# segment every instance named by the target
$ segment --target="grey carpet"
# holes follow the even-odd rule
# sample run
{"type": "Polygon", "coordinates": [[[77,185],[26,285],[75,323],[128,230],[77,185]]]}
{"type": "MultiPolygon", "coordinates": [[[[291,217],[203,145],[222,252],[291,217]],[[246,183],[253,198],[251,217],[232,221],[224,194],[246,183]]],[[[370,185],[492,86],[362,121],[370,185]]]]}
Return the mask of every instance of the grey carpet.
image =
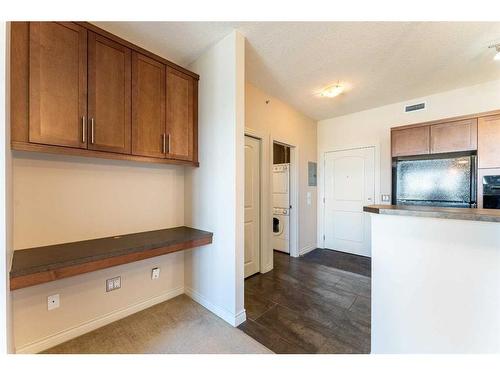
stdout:
{"type": "Polygon", "coordinates": [[[252,353],[257,354],[272,353],[271,351],[241,331],[233,327],[185,295],[182,295],[134,314],[52,348],[43,353],[48,354],[60,354],[135,353],[175,353],[179,354],[186,353],[195,354],[202,353],[211,354],[252,353]]]}

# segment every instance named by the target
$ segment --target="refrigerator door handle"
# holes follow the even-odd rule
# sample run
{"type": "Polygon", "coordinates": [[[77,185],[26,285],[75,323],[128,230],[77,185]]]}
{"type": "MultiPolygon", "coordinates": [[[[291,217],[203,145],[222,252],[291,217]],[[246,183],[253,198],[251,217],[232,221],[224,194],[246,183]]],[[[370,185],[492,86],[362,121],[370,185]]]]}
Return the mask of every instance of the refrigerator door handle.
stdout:
{"type": "Polygon", "coordinates": [[[471,182],[470,180],[471,186],[471,193],[470,200],[474,209],[475,208],[477,207],[477,156],[473,155],[472,157],[471,155],[471,182]]]}

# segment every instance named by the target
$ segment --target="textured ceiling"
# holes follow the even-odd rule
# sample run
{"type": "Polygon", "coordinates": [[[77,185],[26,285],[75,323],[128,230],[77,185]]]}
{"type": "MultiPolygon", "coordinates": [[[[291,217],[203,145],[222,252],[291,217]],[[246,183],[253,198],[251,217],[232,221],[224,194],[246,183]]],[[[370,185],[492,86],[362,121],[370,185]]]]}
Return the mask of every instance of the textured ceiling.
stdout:
{"type": "Polygon", "coordinates": [[[405,100],[500,78],[500,62],[492,60],[494,52],[486,47],[492,43],[500,41],[500,22],[491,23],[483,22],[94,22],[99,26],[184,66],[189,65],[208,48],[236,28],[247,38],[246,55],[246,69],[247,79],[256,86],[290,104],[311,118],[319,120],[405,100]],[[318,90],[339,81],[349,87],[341,96],[334,98],[322,98],[317,95],[318,90]]]}

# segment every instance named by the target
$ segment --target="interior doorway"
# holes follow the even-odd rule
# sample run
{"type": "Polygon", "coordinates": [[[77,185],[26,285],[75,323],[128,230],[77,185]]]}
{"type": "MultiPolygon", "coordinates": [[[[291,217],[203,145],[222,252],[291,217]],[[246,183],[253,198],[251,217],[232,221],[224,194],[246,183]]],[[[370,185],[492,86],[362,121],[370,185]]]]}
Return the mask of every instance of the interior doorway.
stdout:
{"type": "Polygon", "coordinates": [[[291,206],[290,201],[290,147],[284,144],[273,142],[273,149],[272,184],[272,199],[273,213],[272,238],[273,250],[285,253],[290,254],[290,222],[289,218],[291,206]]]}
{"type": "Polygon", "coordinates": [[[295,257],[299,256],[298,245],[298,175],[297,168],[298,152],[295,146],[275,140],[272,141],[272,176],[271,180],[272,198],[271,204],[273,213],[272,224],[272,238],[273,250],[285,253],[295,257]]]}

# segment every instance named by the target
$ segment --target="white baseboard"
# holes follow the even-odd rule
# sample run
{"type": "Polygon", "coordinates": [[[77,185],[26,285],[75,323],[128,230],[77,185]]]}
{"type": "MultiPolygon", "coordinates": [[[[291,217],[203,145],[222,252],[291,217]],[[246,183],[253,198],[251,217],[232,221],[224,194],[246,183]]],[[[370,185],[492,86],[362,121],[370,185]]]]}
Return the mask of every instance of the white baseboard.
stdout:
{"type": "Polygon", "coordinates": [[[127,316],[142,310],[175,297],[184,293],[184,287],[180,287],[160,295],[119,310],[110,313],[88,321],[74,327],[62,331],[31,343],[22,346],[16,349],[16,353],[21,354],[30,354],[37,353],[84,334],[123,318],[127,316]]]}
{"type": "Polygon", "coordinates": [[[234,326],[236,327],[240,325],[241,324],[246,321],[246,310],[244,309],[237,314],[236,314],[235,318],[235,322],[234,326]]]}
{"type": "Polygon", "coordinates": [[[310,245],[305,247],[301,249],[300,248],[299,255],[301,256],[317,248],[317,246],[315,245],[310,245]]]}
{"type": "Polygon", "coordinates": [[[263,274],[268,272],[272,270],[273,269],[273,265],[271,264],[267,264],[269,265],[264,266],[262,270],[260,272],[263,274]]]}
{"type": "Polygon", "coordinates": [[[246,320],[246,312],[244,309],[240,312],[235,315],[230,312],[226,309],[216,305],[211,302],[205,297],[196,291],[189,287],[185,287],[184,293],[219,317],[226,321],[228,323],[235,327],[242,323],[246,320]]]}

